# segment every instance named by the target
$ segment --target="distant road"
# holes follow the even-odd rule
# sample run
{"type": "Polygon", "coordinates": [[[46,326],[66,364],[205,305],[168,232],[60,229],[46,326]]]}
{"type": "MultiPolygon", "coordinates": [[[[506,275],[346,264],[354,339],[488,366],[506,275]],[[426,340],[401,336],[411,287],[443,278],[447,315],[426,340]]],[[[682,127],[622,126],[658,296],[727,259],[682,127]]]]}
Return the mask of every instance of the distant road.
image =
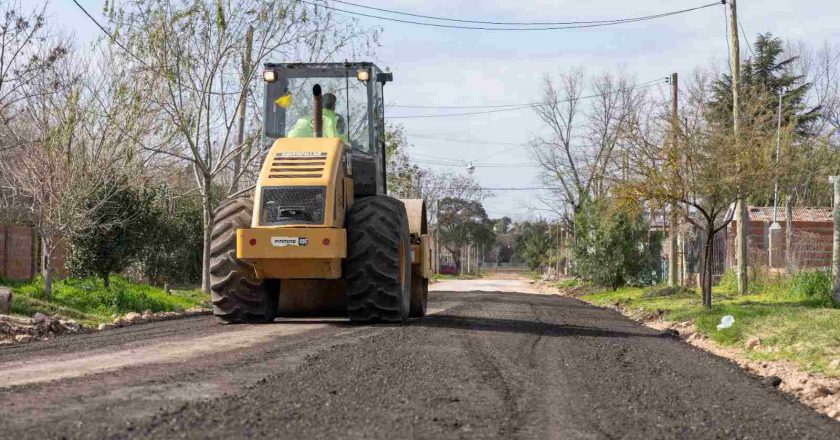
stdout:
{"type": "Polygon", "coordinates": [[[43,342],[0,348],[0,439],[245,438],[393,438],[652,439],[665,438],[840,439],[840,424],[811,410],[739,369],[736,365],[637,324],[610,310],[596,308],[570,298],[540,294],[521,279],[438,282],[431,296],[432,315],[403,326],[355,326],[340,320],[283,320],[264,326],[220,326],[207,316],[155,323],[43,342]]]}

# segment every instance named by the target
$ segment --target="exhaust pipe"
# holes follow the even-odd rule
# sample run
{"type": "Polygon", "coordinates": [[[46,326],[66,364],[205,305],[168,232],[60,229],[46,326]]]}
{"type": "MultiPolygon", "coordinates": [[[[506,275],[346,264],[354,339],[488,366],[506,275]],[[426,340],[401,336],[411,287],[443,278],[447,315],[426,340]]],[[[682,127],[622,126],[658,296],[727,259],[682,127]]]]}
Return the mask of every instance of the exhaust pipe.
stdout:
{"type": "Polygon", "coordinates": [[[313,118],[313,128],[315,137],[319,138],[323,137],[322,94],[321,86],[319,84],[315,84],[313,88],[314,105],[313,118]]]}

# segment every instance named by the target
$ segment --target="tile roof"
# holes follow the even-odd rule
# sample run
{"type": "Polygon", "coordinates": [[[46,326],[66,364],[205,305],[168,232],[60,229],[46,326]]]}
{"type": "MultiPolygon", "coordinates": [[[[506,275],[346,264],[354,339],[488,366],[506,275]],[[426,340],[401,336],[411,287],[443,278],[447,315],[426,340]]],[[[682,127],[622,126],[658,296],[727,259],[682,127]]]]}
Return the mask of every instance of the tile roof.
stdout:
{"type": "MultiPolygon", "coordinates": [[[[829,207],[795,207],[793,210],[793,222],[833,222],[833,210],[829,207]]],[[[749,207],[749,216],[752,221],[761,221],[772,222],[773,216],[773,207],[749,207]]],[[[777,219],[780,223],[786,221],[786,213],[784,207],[780,206],[777,211],[777,219]]]]}

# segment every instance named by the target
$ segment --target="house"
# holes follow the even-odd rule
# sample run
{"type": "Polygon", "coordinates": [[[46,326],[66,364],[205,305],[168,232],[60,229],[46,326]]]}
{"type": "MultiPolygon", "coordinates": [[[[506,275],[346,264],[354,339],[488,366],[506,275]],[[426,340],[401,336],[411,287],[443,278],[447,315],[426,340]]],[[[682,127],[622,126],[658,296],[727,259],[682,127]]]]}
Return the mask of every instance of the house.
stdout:
{"type": "MultiPolygon", "coordinates": [[[[833,212],[831,207],[794,207],[792,216],[793,234],[790,261],[785,261],[787,215],[783,206],[777,209],[776,220],[780,227],[775,234],[774,240],[778,248],[772,265],[770,259],[771,229],[773,222],[773,207],[750,207],[748,211],[749,220],[748,235],[748,258],[751,264],[783,268],[789,266],[796,269],[826,269],[831,267],[832,257],[833,223],[833,212]]],[[[727,259],[731,267],[735,267],[735,239],[737,219],[727,228],[727,259]]]]}

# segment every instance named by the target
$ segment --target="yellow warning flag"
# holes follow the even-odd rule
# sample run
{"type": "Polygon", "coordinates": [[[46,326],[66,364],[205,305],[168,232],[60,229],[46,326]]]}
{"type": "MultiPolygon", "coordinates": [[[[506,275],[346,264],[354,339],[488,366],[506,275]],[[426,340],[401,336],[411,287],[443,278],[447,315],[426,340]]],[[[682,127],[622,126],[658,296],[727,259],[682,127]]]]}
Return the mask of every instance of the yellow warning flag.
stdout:
{"type": "Polygon", "coordinates": [[[290,93],[287,92],[274,102],[282,108],[287,108],[291,105],[292,101],[292,97],[290,93]]]}

